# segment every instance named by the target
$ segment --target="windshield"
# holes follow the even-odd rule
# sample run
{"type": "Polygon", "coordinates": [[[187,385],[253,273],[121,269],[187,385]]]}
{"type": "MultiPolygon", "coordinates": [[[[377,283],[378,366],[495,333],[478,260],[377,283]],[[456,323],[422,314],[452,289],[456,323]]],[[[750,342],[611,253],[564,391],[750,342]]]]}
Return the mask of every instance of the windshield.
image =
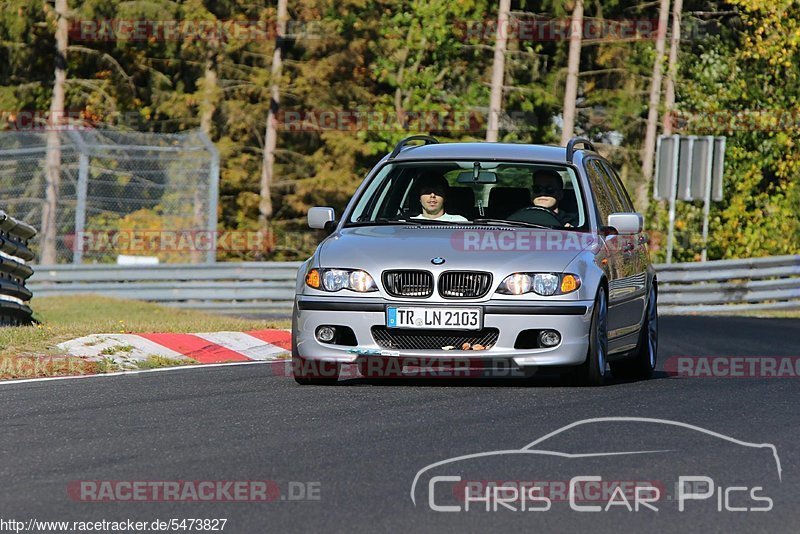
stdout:
{"type": "Polygon", "coordinates": [[[552,228],[583,229],[587,221],[579,183],[573,169],[565,165],[513,162],[457,161],[453,162],[425,162],[388,164],[373,178],[361,195],[346,226],[412,223],[427,224],[495,224],[552,228]]]}

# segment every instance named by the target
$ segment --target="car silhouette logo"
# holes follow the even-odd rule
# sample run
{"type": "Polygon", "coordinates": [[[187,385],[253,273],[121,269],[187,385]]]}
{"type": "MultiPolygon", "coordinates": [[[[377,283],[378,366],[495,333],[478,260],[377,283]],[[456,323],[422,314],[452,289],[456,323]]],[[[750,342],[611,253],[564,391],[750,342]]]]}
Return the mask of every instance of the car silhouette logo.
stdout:
{"type": "Polygon", "coordinates": [[[599,417],[577,421],[562,427],[539,438],[519,449],[487,451],[453,457],[429,464],[418,471],[412,482],[410,496],[413,504],[417,507],[417,486],[425,474],[443,466],[460,465],[463,472],[464,462],[476,459],[507,456],[514,458],[520,458],[522,454],[531,457],[558,457],[568,459],[615,457],[658,454],[674,454],[679,451],[667,449],[613,450],[601,452],[568,452],[560,450],[551,450],[550,445],[542,445],[542,443],[570,430],[586,425],[599,424],[606,425],[616,422],[655,424],[673,428],[682,428],[748,449],[765,449],[770,458],[770,469],[774,465],[779,483],[782,483],[782,467],[776,446],[771,443],[753,443],[744,441],[694,425],[672,420],[641,417],[599,417]]]}
{"type": "Polygon", "coordinates": [[[431,260],[432,265],[433,264],[436,265],[440,265],[444,263],[445,263],[446,260],[444,258],[440,257],[436,257],[431,260]]]}

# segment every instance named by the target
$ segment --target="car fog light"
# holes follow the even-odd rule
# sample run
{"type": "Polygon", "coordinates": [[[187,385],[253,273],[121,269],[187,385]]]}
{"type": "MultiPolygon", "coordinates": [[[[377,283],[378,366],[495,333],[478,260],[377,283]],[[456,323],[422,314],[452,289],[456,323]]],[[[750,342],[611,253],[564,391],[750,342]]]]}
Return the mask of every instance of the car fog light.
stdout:
{"type": "Polygon", "coordinates": [[[318,340],[324,343],[329,343],[333,341],[336,335],[336,331],[334,327],[328,326],[320,326],[316,332],[316,336],[318,340]]]}
{"type": "Polygon", "coordinates": [[[556,331],[552,330],[543,330],[539,336],[540,345],[546,347],[551,347],[555,346],[559,344],[561,340],[560,334],[556,331]]]}

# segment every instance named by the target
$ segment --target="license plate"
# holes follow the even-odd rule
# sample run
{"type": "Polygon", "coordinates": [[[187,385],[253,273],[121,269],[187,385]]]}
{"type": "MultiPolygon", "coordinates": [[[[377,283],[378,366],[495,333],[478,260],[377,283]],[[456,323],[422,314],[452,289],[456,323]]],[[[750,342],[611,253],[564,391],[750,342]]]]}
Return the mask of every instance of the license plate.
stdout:
{"type": "Polygon", "coordinates": [[[386,307],[386,326],[390,328],[446,329],[471,330],[480,330],[482,326],[482,308],[459,308],[411,307],[386,307]]]}

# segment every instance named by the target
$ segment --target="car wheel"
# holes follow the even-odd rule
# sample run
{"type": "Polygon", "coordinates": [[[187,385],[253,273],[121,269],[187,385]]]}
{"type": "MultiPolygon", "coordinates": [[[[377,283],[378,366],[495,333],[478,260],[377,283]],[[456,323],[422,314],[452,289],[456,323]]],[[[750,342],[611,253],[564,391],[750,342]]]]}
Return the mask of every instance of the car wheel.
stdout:
{"type": "Polygon", "coordinates": [[[292,362],[293,376],[296,382],[301,385],[332,385],[337,382],[339,374],[339,364],[332,362],[322,361],[303,358],[299,356],[295,341],[293,336],[292,343],[292,362]]]}
{"type": "Polygon", "coordinates": [[[605,288],[601,286],[598,291],[593,309],[588,353],[585,362],[576,369],[576,380],[578,385],[589,386],[598,386],[603,384],[606,374],[606,367],[608,344],[608,325],[607,321],[608,309],[608,303],[605,288]]]}
{"type": "Polygon", "coordinates": [[[630,358],[611,363],[611,371],[616,378],[629,380],[646,379],[652,377],[657,363],[658,333],[657,294],[655,287],[651,285],[644,322],[641,329],[637,346],[630,358]]]}

